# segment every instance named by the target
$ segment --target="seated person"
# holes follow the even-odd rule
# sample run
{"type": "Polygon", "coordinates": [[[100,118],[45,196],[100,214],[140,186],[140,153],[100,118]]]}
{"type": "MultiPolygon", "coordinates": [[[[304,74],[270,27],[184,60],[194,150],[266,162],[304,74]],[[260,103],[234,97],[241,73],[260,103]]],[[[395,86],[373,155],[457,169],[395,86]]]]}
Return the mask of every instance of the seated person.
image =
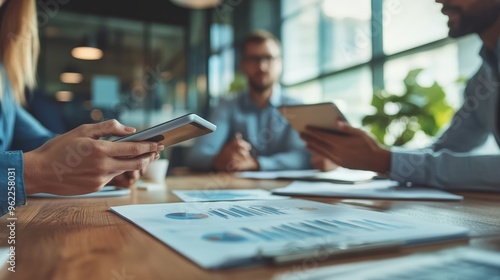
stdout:
{"type": "Polygon", "coordinates": [[[310,128],[302,136],[310,150],[327,157],[340,165],[348,168],[370,170],[385,174],[401,183],[424,185],[447,189],[459,190],[500,191],[500,154],[477,155],[470,151],[481,146],[492,133],[500,146],[500,94],[499,90],[500,80],[499,73],[500,41],[500,6],[497,0],[436,0],[444,6],[442,10],[449,18],[449,35],[454,38],[473,33],[477,33],[483,42],[483,48],[481,52],[483,63],[478,72],[469,80],[465,90],[464,103],[454,116],[450,126],[430,148],[417,150],[389,149],[381,146],[372,138],[363,131],[352,127],[343,121],[338,123],[339,130],[344,132],[347,136],[329,134],[310,128]]]}
{"type": "MultiPolygon", "coordinates": [[[[276,108],[282,105],[301,104],[297,100],[287,97],[278,83],[282,70],[280,42],[273,35],[265,31],[255,31],[248,36],[244,42],[242,50],[242,70],[248,78],[249,89],[232,98],[220,100],[219,104],[213,110],[209,120],[218,126],[214,133],[198,138],[188,155],[188,165],[194,169],[223,171],[309,169],[313,167],[310,160],[312,156],[305,149],[303,141],[276,108]]],[[[319,168],[327,165],[323,157],[313,159],[319,168]]]]}
{"type": "Polygon", "coordinates": [[[158,152],[164,149],[163,145],[149,142],[139,143],[117,143],[98,139],[101,137],[111,135],[124,136],[133,133],[135,129],[123,125],[114,120],[95,124],[83,125],[69,132],[56,137],[39,123],[19,105],[25,102],[24,87],[33,88],[35,81],[35,71],[39,45],[37,29],[30,25],[37,22],[36,16],[35,1],[0,0],[1,27],[0,36],[0,55],[2,63],[0,69],[0,138],[0,217],[26,204],[26,195],[43,192],[64,195],[83,194],[98,191],[112,179],[115,185],[126,187],[138,180],[141,170],[158,157],[158,152]]]}

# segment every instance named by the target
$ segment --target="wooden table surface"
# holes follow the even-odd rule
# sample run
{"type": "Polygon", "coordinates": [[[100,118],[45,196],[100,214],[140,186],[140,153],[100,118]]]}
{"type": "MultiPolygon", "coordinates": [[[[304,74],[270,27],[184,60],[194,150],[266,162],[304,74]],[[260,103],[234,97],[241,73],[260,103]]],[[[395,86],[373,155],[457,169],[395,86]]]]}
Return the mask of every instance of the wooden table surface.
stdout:
{"type": "MultiPolygon", "coordinates": [[[[29,205],[16,209],[16,273],[9,272],[4,268],[0,274],[0,279],[100,279],[113,280],[166,279],[270,279],[277,273],[306,268],[364,260],[378,259],[385,256],[379,255],[328,261],[319,263],[307,263],[278,267],[265,266],[214,271],[204,270],[142,230],[109,211],[109,207],[118,205],[175,202],[181,201],[169,191],[177,189],[234,189],[257,188],[270,189],[286,185],[287,181],[259,181],[234,178],[230,175],[201,174],[196,175],[169,177],[165,187],[152,190],[133,190],[131,195],[127,196],[107,198],[68,198],[60,199],[38,198],[29,198],[29,205]]],[[[453,246],[470,246],[500,251],[500,194],[460,193],[466,197],[462,202],[389,201],[383,200],[319,199],[314,200],[329,203],[333,203],[396,214],[410,219],[416,218],[433,222],[461,226],[470,229],[474,235],[488,236],[465,241],[404,250],[400,255],[416,252],[436,250],[453,246]]],[[[0,218],[0,246],[7,246],[8,230],[6,226],[8,222],[6,216],[0,218]]]]}

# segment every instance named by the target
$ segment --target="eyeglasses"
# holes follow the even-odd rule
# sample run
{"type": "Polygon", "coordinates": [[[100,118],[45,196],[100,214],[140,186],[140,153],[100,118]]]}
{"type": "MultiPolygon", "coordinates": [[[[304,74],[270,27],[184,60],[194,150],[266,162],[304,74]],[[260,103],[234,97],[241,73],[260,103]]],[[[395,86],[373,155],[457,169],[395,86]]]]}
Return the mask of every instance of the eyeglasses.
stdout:
{"type": "Polygon", "coordinates": [[[259,64],[263,63],[270,64],[280,58],[279,56],[245,56],[244,59],[245,62],[252,64],[259,64]]]}

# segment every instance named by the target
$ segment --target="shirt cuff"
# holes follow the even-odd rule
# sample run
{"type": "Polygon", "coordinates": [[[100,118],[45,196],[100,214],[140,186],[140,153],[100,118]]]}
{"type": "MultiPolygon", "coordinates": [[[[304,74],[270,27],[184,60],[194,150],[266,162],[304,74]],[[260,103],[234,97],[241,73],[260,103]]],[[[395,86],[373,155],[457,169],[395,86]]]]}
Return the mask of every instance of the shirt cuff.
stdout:
{"type": "Polygon", "coordinates": [[[27,203],[24,181],[24,174],[23,153],[20,151],[8,151],[0,154],[0,184],[1,182],[0,190],[4,195],[0,195],[1,212],[2,216],[10,211],[9,207],[17,207],[28,204],[27,203]]]}
{"type": "Polygon", "coordinates": [[[389,176],[392,179],[408,185],[412,184],[421,184],[425,182],[426,174],[425,164],[426,152],[422,150],[406,150],[402,148],[393,147],[395,148],[391,148],[391,168],[389,176]]]}
{"type": "Polygon", "coordinates": [[[271,158],[270,157],[258,156],[256,159],[259,164],[259,170],[264,171],[274,170],[277,169],[275,161],[271,158]]]}

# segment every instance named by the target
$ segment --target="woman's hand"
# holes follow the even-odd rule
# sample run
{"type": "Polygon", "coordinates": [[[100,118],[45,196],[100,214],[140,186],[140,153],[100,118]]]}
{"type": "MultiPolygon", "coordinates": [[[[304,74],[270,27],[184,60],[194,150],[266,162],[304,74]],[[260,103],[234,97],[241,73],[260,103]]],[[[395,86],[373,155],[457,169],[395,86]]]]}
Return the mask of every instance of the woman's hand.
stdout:
{"type": "Polygon", "coordinates": [[[26,194],[42,192],[64,195],[70,195],[83,194],[98,191],[114,177],[128,171],[142,170],[151,162],[159,158],[158,152],[164,149],[163,145],[153,142],[114,142],[98,139],[104,136],[125,136],[136,132],[134,128],[124,126],[114,119],[103,123],[83,125],[69,132],[56,137],[35,150],[24,154],[24,175],[26,194]]]}
{"type": "Polygon", "coordinates": [[[111,180],[111,181],[107,183],[107,185],[111,185],[120,188],[128,188],[130,187],[137,182],[144,173],[146,168],[142,168],[144,169],[138,170],[128,171],[118,175],[111,180]]]}

